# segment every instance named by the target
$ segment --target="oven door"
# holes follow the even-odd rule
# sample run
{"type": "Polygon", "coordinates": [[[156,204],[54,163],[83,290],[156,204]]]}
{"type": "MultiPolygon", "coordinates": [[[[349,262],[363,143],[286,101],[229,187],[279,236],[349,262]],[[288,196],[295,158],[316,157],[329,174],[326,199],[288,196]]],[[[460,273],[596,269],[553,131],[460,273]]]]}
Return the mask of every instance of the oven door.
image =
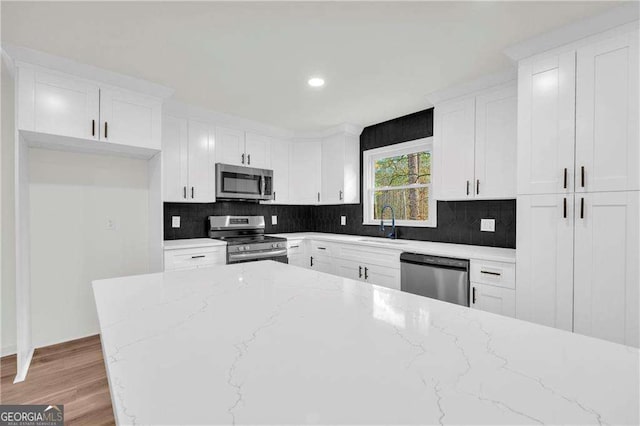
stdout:
{"type": "Polygon", "coordinates": [[[223,200],[225,199],[248,200],[270,200],[272,197],[273,179],[273,172],[270,170],[230,165],[218,163],[216,166],[216,198],[223,200]]]}
{"type": "Polygon", "coordinates": [[[271,260],[283,263],[288,263],[287,250],[286,248],[281,250],[272,250],[261,252],[255,252],[227,253],[227,264],[241,263],[248,262],[266,260],[271,260]]]}

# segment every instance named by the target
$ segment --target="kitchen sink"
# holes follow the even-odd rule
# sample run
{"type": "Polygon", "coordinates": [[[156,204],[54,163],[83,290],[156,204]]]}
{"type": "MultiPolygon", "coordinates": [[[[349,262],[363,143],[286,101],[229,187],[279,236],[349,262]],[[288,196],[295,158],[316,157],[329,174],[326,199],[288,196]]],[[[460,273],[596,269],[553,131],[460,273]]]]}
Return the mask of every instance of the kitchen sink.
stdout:
{"type": "Polygon", "coordinates": [[[394,239],[380,239],[366,238],[362,238],[357,241],[365,242],[383,244],[400,245],[407,244],[407,242],[405,241],[394,239]]]}

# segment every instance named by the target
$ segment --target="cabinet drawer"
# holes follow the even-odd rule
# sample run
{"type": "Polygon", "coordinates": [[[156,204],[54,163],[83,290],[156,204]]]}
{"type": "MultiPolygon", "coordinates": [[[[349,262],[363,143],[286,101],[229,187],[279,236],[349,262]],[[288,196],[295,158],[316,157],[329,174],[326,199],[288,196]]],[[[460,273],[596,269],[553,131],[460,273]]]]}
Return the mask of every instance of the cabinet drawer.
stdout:
{"type": "Polygon", "coordinates": [[[181,269],[188,269],[214,265],[222,265],[226,264],[226,247],[213,247],[209,248],[186,249],[170,250],[164,251],[164,261],[165,271],[181,269]]]}
{"type": "Polygon", "coordinates": [[[305,251],[304,242],[305,244],[304,240],[288,240],[287,242],[288,256],[290,257],[299,255],[303,255],[305,251]]]}
{"type": "Polygon", "coordinates": [[[515,264],[498,262],[473,260],[472,258],[470,265],[471,273],[470,282],[479,283],[508,288],[515,288],[515,264]]]}
{"type": "Polygon", "coordinates": [[[335,250],[335,246],[334,244],[321,241],[311,241],[311,254],[314,256],[332,256],[335,250]]]}

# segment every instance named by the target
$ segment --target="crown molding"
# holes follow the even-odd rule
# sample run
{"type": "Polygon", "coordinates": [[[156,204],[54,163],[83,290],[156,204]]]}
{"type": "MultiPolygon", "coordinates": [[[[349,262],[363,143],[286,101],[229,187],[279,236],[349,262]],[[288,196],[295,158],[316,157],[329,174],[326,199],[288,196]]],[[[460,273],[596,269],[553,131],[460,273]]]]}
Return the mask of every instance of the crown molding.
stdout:
{"type": "Polygon", "coordinates": [[[144,94],[158,98],[165,99],[170,97],[174,92],[174,90],[162,85],[110,71],[90,65],[80,63],[72,60],[31,49],[7,44],[3,44],[2,48],[14,61],[43,67],[76,76],[77,77],[89,80],[99,81],[108,85],[115,86],[144,94]]]}
{"type": "Polygon", "coordinates": [[[342,124],[318,131],[302,131],[294,132],[293,137],[297,139],[319,139],[328,137],[333,136],[339,134],[345,134],[355,136],[360,136],[364,128],[363,126],[355,124],[349,123],[342,123],[342,124]]]}
{"type": "Polygon", "coordinates": [[[609,10],[601,14],[578,21],[562,27],[531,38],[506,48],[503,53],[511,59],[516,62],[531,56],[541,53],[614,28],[623,25],[631,23],[640,19],[640,3],[632,1],[620,6],[609,10]]]}
{"type": "Polygon", "coordinates": [[[258,133],[276,138],[288,139],[295,133],[287,129],[233,115],[210,110],[200,107],[173,100],[168,100],[163,103],[163,114],[202,121],[225,127],[235,128],[258,133]]]}
{"type": "Polygon", "coordinates": [[[517,68],[514,66],[499,72],[483,76],[474,80],[444,89],[433,92],[427,95],[427,100],[434,105],[452,99],[473,94],[482,90],[508,83],[517,79],[517,68]]]}

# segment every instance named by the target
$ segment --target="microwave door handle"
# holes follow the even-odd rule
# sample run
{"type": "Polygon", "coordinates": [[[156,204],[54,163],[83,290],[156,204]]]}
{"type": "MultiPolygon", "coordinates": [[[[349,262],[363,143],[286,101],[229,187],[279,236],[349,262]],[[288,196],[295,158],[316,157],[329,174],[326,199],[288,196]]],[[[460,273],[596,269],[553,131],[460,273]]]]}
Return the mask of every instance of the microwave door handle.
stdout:
{"type": "Polygon", "coordinates": [[[265,187],[265,178],[264,176],[260,176],[260,194],[263,198],[264,197],[265,187]]]}

